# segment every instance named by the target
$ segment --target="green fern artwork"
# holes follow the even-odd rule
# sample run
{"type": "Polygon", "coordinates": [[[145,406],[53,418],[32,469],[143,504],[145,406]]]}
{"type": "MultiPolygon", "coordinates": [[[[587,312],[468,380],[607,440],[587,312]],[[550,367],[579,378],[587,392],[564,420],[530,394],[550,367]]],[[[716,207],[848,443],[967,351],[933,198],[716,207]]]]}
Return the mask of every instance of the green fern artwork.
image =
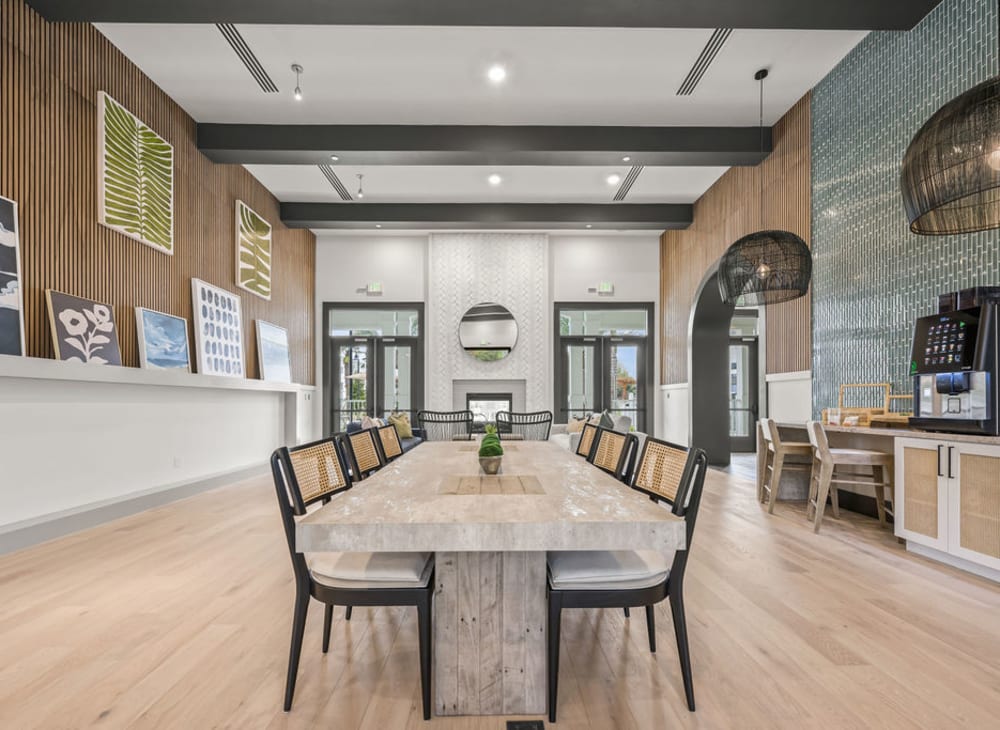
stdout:
{"type": "Polygon", "coordinates": [[[166,254],[173,255],[173,190],[174,186],[173,147],[115,100],[102,91],[98,99],[99,209],[99,222],[166,254]]]}
{"type": "Polygon", "coordinates": [[[267,300],[271,299],[271,270],[272,226],[245,203],[237,199],[236,206],[237,255],[237,285],[242,288],[267,300]]]}

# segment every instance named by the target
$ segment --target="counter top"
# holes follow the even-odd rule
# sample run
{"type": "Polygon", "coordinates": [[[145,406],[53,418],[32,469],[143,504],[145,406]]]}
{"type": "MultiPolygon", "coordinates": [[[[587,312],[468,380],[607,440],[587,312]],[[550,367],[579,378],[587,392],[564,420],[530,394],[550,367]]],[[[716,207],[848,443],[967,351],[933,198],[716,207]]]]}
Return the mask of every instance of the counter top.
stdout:
{"type": "MultiPolygon", "coordinates": [[[[892,438],[899,437],[946,441],[961,443],[973,443],[1000,446],[1000,437],[969,434],[946,433],[923,431],[910,428],[888,428],[853,426],[839,426],[825,425],[825,430],[829,433],[839,433],[892,438]]],[[[778,422],[778,427],[784,429],[805,429],[805,423],[798,423],[778,422]]]]}

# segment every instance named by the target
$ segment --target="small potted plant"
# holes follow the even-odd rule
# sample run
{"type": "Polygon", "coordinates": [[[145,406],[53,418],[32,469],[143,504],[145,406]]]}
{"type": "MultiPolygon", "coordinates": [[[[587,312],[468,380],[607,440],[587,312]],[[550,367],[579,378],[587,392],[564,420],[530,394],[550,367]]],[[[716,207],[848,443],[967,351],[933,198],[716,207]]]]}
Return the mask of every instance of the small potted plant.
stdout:
{"type": "Polygon", "coordinates": [[[503,450],[495,425],[490,424],[485,427],[486,433],[482,439],[478,452],[480,465],[483,472],[490,475],[494,475],[498,473],[502,462],[503,450]]]}

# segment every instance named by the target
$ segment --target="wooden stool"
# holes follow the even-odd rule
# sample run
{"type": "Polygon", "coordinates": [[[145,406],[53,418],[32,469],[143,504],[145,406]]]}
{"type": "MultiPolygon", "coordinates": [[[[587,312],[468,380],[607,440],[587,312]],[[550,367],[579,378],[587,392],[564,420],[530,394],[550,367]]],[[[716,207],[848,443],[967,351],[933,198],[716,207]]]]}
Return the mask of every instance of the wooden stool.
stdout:
{"type": "MultiPolygon", "coordinates": [[[[876,502],[880,524],[886,526],[886,513],[892,514],[885,504],[885,489],[889,488],[890,500],[894,508],[893,465],[893,454],[870,450],[837,448],[831,449],[821,422],[811,421],[806,425],[814,452],[814,458],[807,517],[814,520],[814,532],[819,532],[828,494],[830,495],[834,517],[839,519],[839,503],[838,484],[867,485],[874,488],[876,502]],[[872,468],[871,481],[835,477],[840,466],[867,466],[872,468]]],[[[846,475],[860,477],[864,475],[849,473],[846,475]]]]}
{"type": "Polygon", "coordinates": [[[763,502],[768,496],[768,512],[773,513],[780,489],[780,479],[784,469],[796,469],[807,470],[812,468],[810,463],[785,462],[786,456],[801,456],[812,457],[813,451],[811,444],[803,442],[782,442],[778,427],[772,418],[759,419],[758,426],[759,443],[758,450],[758,501],[763,502]]]}

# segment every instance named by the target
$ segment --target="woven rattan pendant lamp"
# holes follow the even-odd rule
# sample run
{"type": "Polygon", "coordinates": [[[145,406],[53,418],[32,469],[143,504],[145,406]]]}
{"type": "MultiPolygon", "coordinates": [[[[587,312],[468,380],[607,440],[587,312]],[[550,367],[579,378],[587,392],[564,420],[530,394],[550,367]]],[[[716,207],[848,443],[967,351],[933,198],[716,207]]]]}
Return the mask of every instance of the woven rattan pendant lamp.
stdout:
{"type": "MultiPolygon", "coordinates": [[[[721,297],[726,304],[737,306],[752,306],[772,304],[791,300],[807,294],[812,270],[812,258],[806,243],[796,234],[781,230],[762,230],[743,237],[731,245],[720,261],[718,279],[721,297]]],[[[764,151],[763,100],[763,82],[769,72],[762,68],[753,75],[760,85],[760,119],[761,157],[764,151]]],[[[762,224],[764,219],[763,171],[761,169],[759,190],[762,224]]]]}
{"type": "Polygon", "coordinates": [[[901,191],[910,229],[913,233],[925,235],[944,235],[982,231],[1000,227],[1000,75],[974,87],[944,105],[928,120],[912,139],[904,155],[901,173],[901,191]]]}

